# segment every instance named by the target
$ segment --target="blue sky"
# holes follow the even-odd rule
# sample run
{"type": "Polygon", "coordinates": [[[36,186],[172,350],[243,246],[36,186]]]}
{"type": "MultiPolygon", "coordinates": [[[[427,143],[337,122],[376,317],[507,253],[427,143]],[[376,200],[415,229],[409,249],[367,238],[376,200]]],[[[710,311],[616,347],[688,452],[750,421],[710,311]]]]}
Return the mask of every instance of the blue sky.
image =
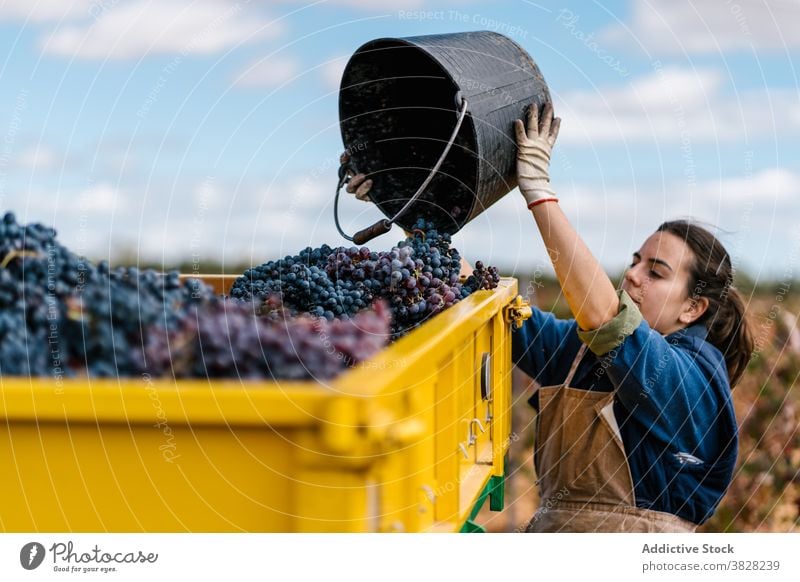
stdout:
{"type": "MultiPolygon", "coordinates": [[[[105,0],[65,2],[54,0],[0,0],[0,208],[14,210],[22,220],[55,224],[64,243],[96,259],[131,250],[147,261],[188,258],[257,263],[321,243],[344,244],[333,226],[331,204],[341,140],[338,129],[337,84],[347,59],[362,43],[382,36],[398,37],[484,29],[507,34],[526,49],[544,73],[563,125],[552,163],[552,181],[566,211],[603,264],[615,273],[662,220],[688,215],[718,226],[737,266],[757,278],[796,276],[800,273],[800,87],[796,64],[800,50],[800,3],[750,0],[606,2],[363,0],[277,0],[270,2],[105,0]]],[[[499,265],[507,275],[549,268],[534,222],[514,191],[459,232],[455,239],[465,256],[499,265]]],[[[341,209],[350,232],[381,216],[373,206],[347,199],[341,209]]],[[[369,244],[384,249],[402,236],[398,230],[369,244]]]]}

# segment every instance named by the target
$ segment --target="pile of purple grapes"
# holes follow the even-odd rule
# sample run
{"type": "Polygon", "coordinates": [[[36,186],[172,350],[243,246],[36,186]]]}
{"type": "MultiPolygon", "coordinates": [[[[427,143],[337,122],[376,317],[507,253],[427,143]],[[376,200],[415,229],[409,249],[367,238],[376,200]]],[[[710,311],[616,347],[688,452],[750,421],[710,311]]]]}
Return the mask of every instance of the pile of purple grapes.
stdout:
{"type": "Polygon", "coordinates": [[[477,290],[495,288],[499,280],[497,269],[477,262],[473,273],[463,283],[460,278],[461,258],[457,250],[451,246],[450,234],[440,232],[430,223],[418,221],[409,236],[388,251],[374,252],[366,247],[332,248],[326,245],[315,249],[308,247],[295,256],[290,256],[249,269],[235,282],[230,291],[231,298],[250,303],[268,313],[270,305],[294,314],[307,313],[329,320],[348,319],[378,299],[386,300],[392,312],[392,338],[397,339],[438,312],[451,306],[477,290]]]}
{"type": "Polygon", "coordinates": [[[477,290],[495,288],[499,279],[496,269],[477,263],[474,273],[463,282],[460,278],[460,257],[448,237],[422,221],[407,238],[387,252],[373,252],[366,248],[307,248],[299,254],[249,269],[235,282],[228,296],[218,297],[209,286],[196,279],[181,279],[176,271],[164,274],[132,267],[111,269],[106,262],[94,263],[72,253],[57,241],[55,229],[38,224],[20,225],[10,212],[0,220],[0,376],[96,377],[133,377],[138,376],[274,378],[279,379],[328,379],[372,357],[388,343],[477,290]]]}

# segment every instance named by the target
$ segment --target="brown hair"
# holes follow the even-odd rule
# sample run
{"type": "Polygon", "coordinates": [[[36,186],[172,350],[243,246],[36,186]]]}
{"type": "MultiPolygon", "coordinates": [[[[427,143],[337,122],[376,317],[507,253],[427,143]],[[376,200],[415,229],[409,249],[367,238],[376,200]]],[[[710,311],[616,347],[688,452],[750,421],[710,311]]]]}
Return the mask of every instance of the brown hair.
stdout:
{"type": "Polygon", "coordinates": [[[666,221],[658,227],[657,231],[670,233],[680,238],[694,252],[694,260],[690,272],[688,293],[694,297],[705,297],[709,302],[708,308],[698,321],[706,326],[708,333],[707,340],[721,351],[725,360],[731,387],[737,384],[746,368],[754,349],[754,338],[745,313],[745,304],[741,295],[733,285],[734,272],[730,257],[718,239],[704,227],[686,220],[666,221]]]}

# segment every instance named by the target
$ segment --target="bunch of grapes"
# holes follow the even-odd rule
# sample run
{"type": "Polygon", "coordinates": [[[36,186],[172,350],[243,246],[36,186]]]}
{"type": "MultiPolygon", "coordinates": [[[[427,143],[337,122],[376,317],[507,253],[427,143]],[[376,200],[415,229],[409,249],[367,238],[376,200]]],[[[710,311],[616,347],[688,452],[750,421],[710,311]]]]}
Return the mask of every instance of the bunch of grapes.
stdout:
{"type": "Polygon", "coordinates": [[[66,298],[84,285],[96,282],[98,277],[95,267],[84,259],[75,255],[57,242],[55,230],[40,224],[19,225],[13,213],[6,213],[0,222],[0,374],[9,375],[42,376],[57,375],[65,371],[62,339],[59,332],[66,298]]]}
{"type": "Polygon", "coordinates": [[[419,325],[434,314],[455,304],[476,290],[495,288],[499,279],[496,268],[481,268],[462,285],[460,278],[461,256],[452,246],[450,235],[438,231],[433,224],[420,219],[406,238],[388,251],[374,252],[366,247],[306,248],[296,256],[288,256],[278,261],[272,261],[246,271],[232,286],[230,296],[237,300],[250,302],[262,313],[273,313],[277,310],[286,310],[293,315],[306,313],[329,320],[350,318],[377,299],[384,299],[392,312],[392,337],[396,339],[419,325]]]}
{"type": "Polygon", "coordinates": [[[411,233],[388,251],[374,252],[365,247],[307,248],[298,254],[251,268],[235,281],[228,297],[216,297],[210,287],[195,279],[181,280],[177,271],[164,274],[132,267],[111,269],[106,261],[95,265],[57,243],[55,230],[36,223],[22,227],[9,212],[0,222],[0,375],[119,377],[146,373],[182,377],[329,378],[367,358],[426,319],[480,289],[490,289],[497,285],[497,270],[479,263],[475,273],[462,284],[460,277],[460,256],[446,233],[439,233],[430,222],[419,221],[411,233]]]}
{"type": "Polygon", "coordinates": [[[150,334],[147,347],[148,371],[154,375],[173,375],[177,377],[201,377],[216,378],[233,376],[249,379],[277,378],[293,380],[314,379],[327,380],[371,357],[383,348],[388,341],[390,314],[384,302],[376,302],[371,309],[361,311],[348,320],[329,320],[305,315],[279,322],[258,316],[248,303],[219,300],[206,305],[195,307],[191,316],[184,318],[180,325],[169,332],[150,334]]]}
{"type": "Polygon", "coordinates": [[[464,283],[464,288],[468,289],[470,293],[480,290],[490,290],[496,288],[500,279],[499,273],[496,267],[490,266],[485,268],[481,261],[476,261],[473,272],[464,283]]]}
{"type": "Polygon", "coordinates": [[[132,376],[149,371],[145,347],[150,335],[164,335],[180,327],[194,307],[206,305],[216,296],[210,287],[195,279],[181,280],[177,271],[161,274],[151,270],[141,271],[135,267],[110,270],[105,262],[98,264],[99,280],[77,290],[66,298],[61,330],[62,344],[72,368],[96,377],[132,376]]]}
{"type": "Polygon", "coordinates": [[[159,327],[168,330],[178,325],[191,306],[202,304],[214,296],[212,289],[198,280],[181,281],[177,272],[162,275],[151,270],[141,271],[135,268],[123,268],[111,271],[106,261],[95,264],[74,254],[57,241],[55,229],[38,224],[19,225],[13,213],[6,213],[0,224],[0,375],[69,377],[79,375],[106,377],[135,375],[146,369],[144,346],[147,335],[159,327]]]}
{"type": "Polygon", "coordinates": [[[359,249],[332,248],[325,245],[316,249],[308,247],[295,256],[287,256],[283,259],[266,263],[248,270],[235,281],[230,291],[230,297],[237,300],[252,302],[264,315],[276,309],[284,309],[292,316],[306,313],[331,320],[335,318],[346,319],[370,305],[374,297],[363,279],[330,277],[331,264],[340,256],[340,261],[351,263],[349,252],[359,261],[359,249]],[[280,297],[280,306],[263,305],[274,296],[280,297]]]}

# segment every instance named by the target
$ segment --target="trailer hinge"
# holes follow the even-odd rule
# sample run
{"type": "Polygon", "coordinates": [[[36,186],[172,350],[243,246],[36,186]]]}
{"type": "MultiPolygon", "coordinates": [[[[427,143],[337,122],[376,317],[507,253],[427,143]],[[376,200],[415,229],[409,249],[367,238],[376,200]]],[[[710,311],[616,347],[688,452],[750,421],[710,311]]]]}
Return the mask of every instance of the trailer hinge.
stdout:
{"type": "Polygon", "coordinates": [[[512,323],[515,329],[519,329],[524,321],[532,316],[532,309],[529,303],[518,294],[513,301],[504,309],[504,318],[507,323],[512,323]]]}

